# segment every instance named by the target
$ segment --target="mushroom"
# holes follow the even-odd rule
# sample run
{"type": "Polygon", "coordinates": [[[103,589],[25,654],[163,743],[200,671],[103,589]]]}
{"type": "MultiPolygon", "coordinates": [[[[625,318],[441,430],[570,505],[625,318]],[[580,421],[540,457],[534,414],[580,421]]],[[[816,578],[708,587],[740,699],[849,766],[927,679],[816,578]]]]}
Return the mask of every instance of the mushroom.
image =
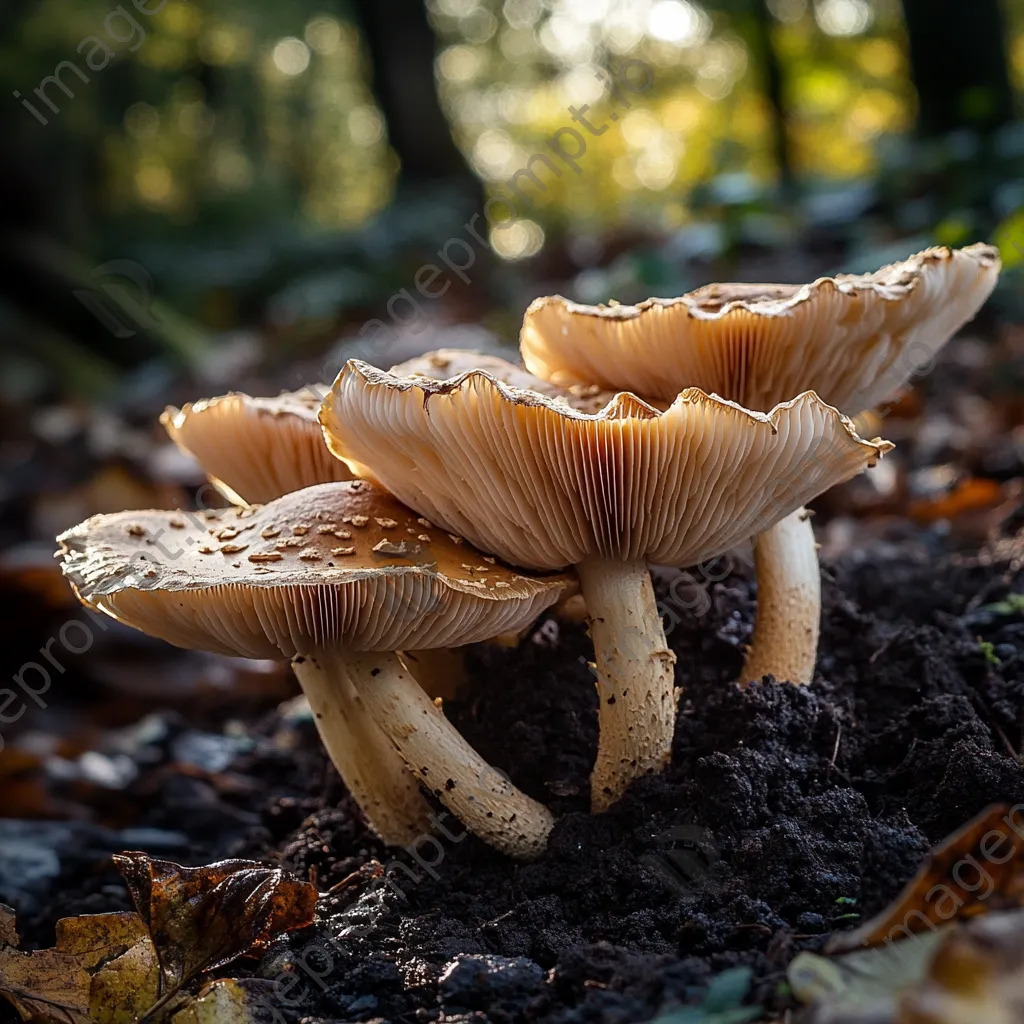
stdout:
{"type": "MultiPolygon", "coordinates": [[[[311,485],[353,479],[346,465],[328,452],[317,417],[320,402],[327,389],[312,383],[295,392],[284,392],[276,397],[256,397],[237,392],[167,408],[159,420],[180,449],[197,460],[212,483],[233,505],[260,504],[311,485]]],[[[554,397],[563,397],[575,407],[590,411],[600,410],[611,396],[584,384],[566,389],[555,387],[498,357],[468,350],[449,349],[428,353],[393,368],[394,373],[441,378],[474,368],[485,368],[498,378],[521,387],[532,387],[554,397]]],[[[419,660],[425,665],[430,658],[424,653],[419,660]]]]}
{"type": "Polygon", "coordinates": [[[352,479],[351,472],[328,453],[316,418],[323,389],[311,384],[299,392],[285,392],[274,398],[261,398],[235,392],[186,404],[181,410],[169,406],[160,418],[169,435],[184,452],[193,456],[219,491],[234,504],[263,503],[311,485],[352,479]]]}
{"type": "Polygon", "coordinates": [[[857,473],[891,446],[858,438],[847,420],[809,393],[761,415],[690,388],[663,413],[630,394],[619,394],[597,414],[584,414],[540,394],[503,384],[481,370],[444,381],[396,376],[351,359],[337,378],[319,413],[329,446],[359,474],[377,480],[430,520],[511,563],[546,571],[576,566],[590,619],[598,679],[600,740],[592,781],[592,803],[601,810],[614,801],[635,776],[661,771],[669,758],[675,719],[674,654],[668,649],[646,562],[686,566],[718,554],[770,525],[825,489],[857,473]],[[823,443],[835,453],[824,461],[817,456],[823,443]]]}
{"type": "MultiPolygon", "coordinates": [[[[289,492],[316,484],[352,479],[346,465],[331,455],[316,417],[325,388],[313,383],[294,393],[285,392],[274,398],[262,398],[236,393],[189,403],[181,409],[167,407],[160,421],[181,450],[197,460],[213,484],[234,504],[266,503],[289,492]]],[[[500,380],[560,398],[580,410],[594,412],[602,408],[613,395],[590,386],[555,387],[500,357],[466,349],[446,349],[424,354],[392,368],[394,373],[440,379],[474,368],[484,368],[500,380]]],[[[399,652],[401,658],[430,696],[452,699],[469,683],[461,651],[437,648],[428,650],[399,652]]]]}
{"type": "MultiPolygon", "coordinates": [[[[210,480],[228,500],[237,505],[262,504],[307,486],[353,479],[346,465],[329,453],[317,417],[320,401],[325,389],[312,383],[296,393],[285,392],[274,398],[253,397],[239,392],[186,404],[181,410],[169,406],[161,416],[161,422],[179,449],[196,459],[210,480]]],[[[452,700],[467,681],[462,656],[450,651],[436,649],[398,654],[430,696],[452,700]]]]}
{"type": "Polygon", "coordinates": [[[428,831],[428,805],[416,785],[414,775],[485,841],[510,854],[528,857],[542,849],[553,820],[549,812],[488,766],[456,731],[392,652],[401,647],[425,648],[472,643],[530,622],[575,585],[565,574],[535,579],[488,561],[459,539],[428,523],[372,483],[355,481],[315,486],[294,492],[263,506],[206,512],[203,517],[155,511],[96,516],[58,537],[63,570],[83,603],[178,646],[249,658],[289,657],[310,703],[325,747],[367,818],[385,842],[404,845],[428,831]]]}
{"type": "MultiPolygon", "coordinates": [[[[538,299],[527,310],[521,334],[521,351],[528,370],[559,386],[629,389],[649,400],[669,400],[691,386],[764,412],[808,389],[851,417],[890,399],[980,308],[995,286],[1001,264],[997,250],[982,244],[963,249],[934,248],[871,274],[823,278],[807,285],[714,284],[674,299],[650,299],[639,305],[584,306],[557,296],[538,299]]],[[[820,575],[813,532],[806,509],[799,509],[756,538],[754,557],[760,591],[754,635],[740,681],[759,680],[766,675],[803,684],[813,678],[820,619],[820,575]]]]}

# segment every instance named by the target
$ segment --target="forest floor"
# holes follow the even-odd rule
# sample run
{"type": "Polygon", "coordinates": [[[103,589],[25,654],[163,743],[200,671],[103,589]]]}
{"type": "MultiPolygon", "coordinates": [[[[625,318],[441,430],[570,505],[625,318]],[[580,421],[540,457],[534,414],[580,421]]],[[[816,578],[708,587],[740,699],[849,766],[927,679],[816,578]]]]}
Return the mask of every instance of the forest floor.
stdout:
{"type": "MultiPolygon", "coordinates": [[[[753,622],[756,588],[741,553],[708,580],[695,571],[655,570],[682,693],[672,764],[664,774],[641,780],[604,816],[587,814],[588,775],[596,744],[596,699],[584,626],[547,615],[514,651],[479,645],[468,653],[471,684],[445,711],[479,752],[559,816],[546,854],[534,864],[513,863],[466,834],[452,817],[413,853],[388,851],[366,830],[324,754],[285,669],[175,652],[113,626],[53,680],[52,699],[0,749],[0,902],[15,905],[24,947],[52,946],[56,919],[131,906],[109,854],[128,847],[190,865],[230,856],[260,859],[312,880],[322,893],[315,925],[278,940],[245,970],[273,980],[289,969],[300,978],[262,1019],[640,1023],[675,1005],[697,1003],[711,978],[730,966],[752,968],[747,1002],[777,1021],[795,1006],[785,976],[791,958],[887,905],[933,845],[993,802],[1024,803],[1024,597],[1024,519],[1020,483],[1024,476],[1024,331],[1006,328],[989,341],[963,337],[875,430],[900,445],[878,473],[825,496],[815,507],[823,564],[823,622],[816,681],[808,688],[769,683],[741,690],[734,684],[753,622]]],[[[7,559],[0,581],[13,610],[4,639],[26,658],[76,610],[46,569],[7,559]]]]}

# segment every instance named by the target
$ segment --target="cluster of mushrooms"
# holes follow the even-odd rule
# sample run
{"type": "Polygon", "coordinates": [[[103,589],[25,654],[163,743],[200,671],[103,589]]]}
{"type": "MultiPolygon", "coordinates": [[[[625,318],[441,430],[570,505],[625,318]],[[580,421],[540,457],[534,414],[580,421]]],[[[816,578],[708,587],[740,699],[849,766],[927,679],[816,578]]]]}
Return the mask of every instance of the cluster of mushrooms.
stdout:
{"type": "Polygon", "coordinates": [[[962,250],[932,249],[872,274],[821,279],[804,286],[712,285],[678,298],[593,307],[550,296],[529,306],[520,336],[524,368],[479,353],[444,349],[385,371],[351,359],[330,387],[263,399],[235,393],[166,411],[164,426],[236,507],[199,513],[136,511],[94,517],[58,537],[63,570],[84,604],[173,644],[249,658],[290,658],[331,758],[372,827],[389,844],[406,845],[430,830],[428,791],[484,841],[525,859],[542,852],[554,820],[551,812],[486,763],[447,720],[441,699],[450,692],[451,649],[523,630],[547,609],[579,591],[586,606],[597,679],[599,738],[590,791],[595,812],[611,806],[635,777],[663,770],[670,756],[679,690],[647,566],[694,566],[753,537],[759,591],[754,632],[740,684],[770,676],[801,685],[813,679],[820,614],[820,576],[806,502],[868,467],[893,446],[879,438],[862,440],[849,418],[884,403],[978,311],[997,283],[998,251],[978,244],[962,250]]]}

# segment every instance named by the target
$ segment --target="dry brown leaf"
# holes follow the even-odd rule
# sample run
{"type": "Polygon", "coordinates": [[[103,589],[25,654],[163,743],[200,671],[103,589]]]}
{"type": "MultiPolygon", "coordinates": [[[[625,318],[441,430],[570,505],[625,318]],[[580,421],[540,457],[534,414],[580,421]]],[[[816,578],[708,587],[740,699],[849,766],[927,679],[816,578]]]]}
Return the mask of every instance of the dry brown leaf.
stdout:
{"type": "Polygon", "coordinates": [[[0,993],[6,995],[24,1019],[61,1022],[100,1022],[104,1024],[131,1024],[156,1001],[156,958],[145,926],[135,913],[113,913],[62,919],[57,923],[54,949],[23,953],[10,945],[0,952],[0,993]],[[118,971],[116,966],[132,955],[138,966],[130,972],[118,971]],[[148,990],[144,983],[147,974],[151,981],[148,990]],[[149,963],[145,964],[146,949],[149,963]]]}
{"type": "Polygon", "coordinates": [[[136,914],[128,912],[118,912],[60,919],[56,926],[56,948],[75,957],[79,964],[87,970],[99,967],[129,950],[139,942],[148,938],[146,927],[136,914]]]}
{"type": "Polygon", "coordinates": [[[192,869],[168,861],[152,860],[145,853],[127,852],[113,857],[124,877],[139,914],[146,923],[155,943],[162,976],[162,992],[166,992],[190,980],[200,972],[226,964],[242,954],[262,948],[275,935],[311,924],[318,894],[312,884],[289,878],[281,871],[251,861],[228,860],[192,869]]]}
{"type": "Polygon", "coordinates": [[[909,516],[923,526],[943,520],[952,520],[961,515],[982,510],[990,510],[999,505],[1003,497],[1003,489],[997,481],[989,479],[972,477],[961,482],[949,493],[939,498],[911,502],[908,509],[909,516]]]}
{"type": "Polygon", "coordinates": [[[90,976],[73,955],[58,948],[25,953],[15,948],[17,938],[13,912],[5,907],[4,936],[14,933],[15,942],[6,942],[0,952],[0,994],[6,997],[24,1020],[52,1021],[67,1024],[91,1024],[89,1009],[90,976]]]}
{"type": "Polygon", "coordinates": [[[827,952],[835,953],[887,944],[926,931],[930,931],[955,918],[965,918],[1001,909],[1021,907],[1024,903],[1024,808],[993,805],[947,839],[929,854],[918,871],[890,907],[854,930],[834,936],[827,945],[827,952]]]}
{"type": "Polygon", "coordinates": [[[90,1024],[89,999],[91,980],[89,974],[78,966],[74,958],[54,950],[44,950],[29,954],[8,948],[0,952],[0,991],[12,1004],[24,1020],[54,1021],[69,1024],[90,1024]]]}
{"type": "Polygon", "coordinates": [[[19,952],[14,912],[0,905],[0,990],[24,1019],[49,1024],[132,1024],[143,1019],[152,1024],[172,1019],[180,1024],[204,1024],[216,1021],[241,1024],[256,1019],[251,1011],[260,998],[260,983],[226,981],[207,986],[196,999],[186,994],[183,987],[202,972],[223,965],[238,956],[259,949],[278,934],[310,924],[318,895],[314,885],[286,878],[282,872],[250,861],[227,861],[198,868],[185,868],[168,861],[153,861],[142,853],[116,856],[140,913],[103,914],[63,919],[57,923],[55,948],[32,952],[19,952]]]}
{"type": "Polygon", "coordinates": [[[157,1006],[160,996],[160,973],[155,948],[140,918],[133,914],[129,916],[137,922],[141,935],[140,940],[115,958],[110,960],[93,976],[90,998],[90,1012],[94,1020],[109,1024],[134,1024],[157,1006]]]}

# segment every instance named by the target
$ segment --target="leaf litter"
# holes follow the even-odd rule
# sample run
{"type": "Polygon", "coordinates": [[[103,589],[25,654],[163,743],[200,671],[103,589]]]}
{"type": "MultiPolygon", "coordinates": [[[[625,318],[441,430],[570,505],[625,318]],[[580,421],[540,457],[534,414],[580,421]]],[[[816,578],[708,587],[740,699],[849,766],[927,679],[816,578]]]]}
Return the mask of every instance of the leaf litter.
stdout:
{"type": "Polygon", "coordinates": [[[264,1000],[269,983],[258,979],[214,979],[192,993],[193,984],[205,973],[225,966],[240,956],[260,952],[278,935],[309,926],[314,921],[317,888],[253,861],[226,860],[193,869],[136,852],[115,855],[137,911],[62,918],[56,925],[56,944],[51,950],[20,951],[14,911],[0,905],[0,990],[24,1020],[51,1024],[208,1024],[242,1024],[255,1019],[254,1008],[264,1000]]]}

